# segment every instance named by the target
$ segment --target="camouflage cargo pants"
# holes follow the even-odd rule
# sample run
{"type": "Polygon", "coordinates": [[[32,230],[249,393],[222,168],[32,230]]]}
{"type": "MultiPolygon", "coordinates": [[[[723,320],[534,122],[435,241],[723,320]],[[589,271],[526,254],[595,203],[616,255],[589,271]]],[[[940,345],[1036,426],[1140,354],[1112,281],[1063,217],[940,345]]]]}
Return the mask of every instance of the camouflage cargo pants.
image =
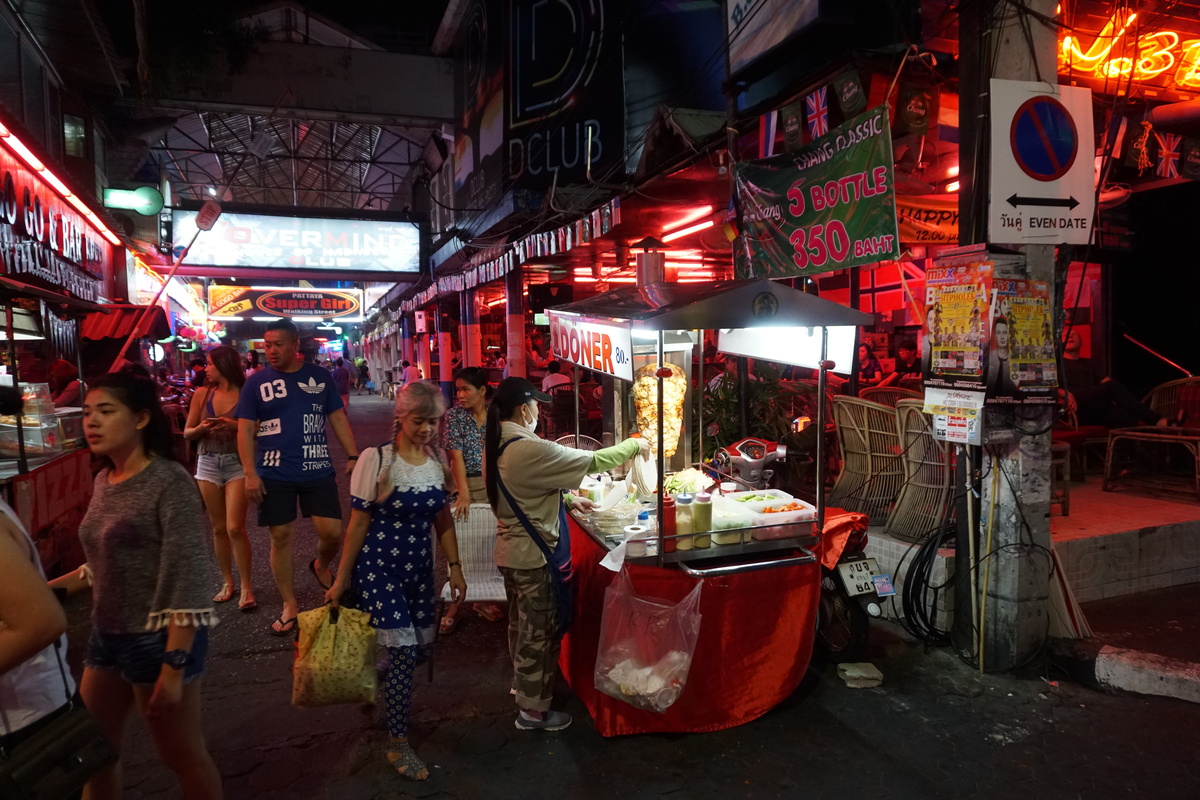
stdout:
{"type": "Polygon", "coordinates": [[[509,607],[508,641],[514,669],[513,687],[516,691],[517,707],[527,711],[549,711],[550,707],[560,648],[561,638],[558,633],[558,614],[550,576],[547,567],[529,570],[500,567],[504,580],[509,607]]]}

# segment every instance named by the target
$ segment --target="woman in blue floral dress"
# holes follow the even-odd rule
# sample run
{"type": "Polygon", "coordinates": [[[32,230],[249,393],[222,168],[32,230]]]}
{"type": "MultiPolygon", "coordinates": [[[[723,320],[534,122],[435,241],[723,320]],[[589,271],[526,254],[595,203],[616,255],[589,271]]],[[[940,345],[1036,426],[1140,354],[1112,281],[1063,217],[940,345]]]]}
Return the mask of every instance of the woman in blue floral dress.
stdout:
{"type": "Polygon", "coordinates": [[[360,608],[370,613],[378,643],[388,648],[390,666],[384,688],[389,737],[387,759],[402,777],[424,781],[429,774],[407,739],[408,713],[418,648],[432,643],[436,630],[432,530],[436,534],[450,569],[450,583],[455,601],[463,599],[466,591],[451,510],[448,469],[432,447],[446,406],[439,391],[428,383],[412,383],[398,393],[393,442],[362,451],[351,480],[352,509],[336,580],[326,597],[336,605],[347,590],[353,590],[360,608]]]}

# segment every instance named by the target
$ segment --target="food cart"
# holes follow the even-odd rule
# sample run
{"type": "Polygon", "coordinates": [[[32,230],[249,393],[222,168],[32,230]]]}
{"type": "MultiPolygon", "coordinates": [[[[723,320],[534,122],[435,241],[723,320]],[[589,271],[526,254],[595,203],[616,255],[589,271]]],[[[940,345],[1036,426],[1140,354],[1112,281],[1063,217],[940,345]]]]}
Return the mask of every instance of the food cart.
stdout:
{"type": "MultiPolygon", "coordinates": [[[[623,539],[595,513],[571,513],[568,524],[580,597],[575,625],[564,639],[561,661],[565,677],[587,706],[603,736],[623,733],[715,730],[748,722],[766,712],[797,688],[811,656],[820,582],[819,552],[825,509],[820,489],[814,507],[772,517],[770,506],[759,506],[733,526],[710,531],[706,545],[697,547],[699,530],[664,536],[661,524],[647,539],[646,554],[625,559],[639,592],[677,602],[702,580],[701,612],[703,619],[685,693],[663,713],[646,712],[596,691],[593,678],[604,593],[614,574],[597,563],[623,539]],[[680,547],[685,536],[692,536],[692,547],[680,547]]],[[[692,381],[692,355],[706,329],[720,331],[718,348],[737,355],[767,359],[819,370],[819,419],[824,418],[826,372],[839,363],[843,372],[852,366],[855,328],[873,321],[869,315],[768,280],[692,284],[661,283],[625,288],[548,310],[554,355],[602,375],[604,425],[617,441],[636,431],[650,438],[656,455],[657,487],[664,487],[667,476],[693,466],[691,430],[704,422],[688,396],[706,390],[702,381],[692,381]]],[[[658,520],[664,519],[665,492],[655,494],[658,520]]],[[[823,487],[824,457],[817,453],[818,487],[823,487]]]]}
{"type": "MultiPolygon", "coordinates": [[[[10,374],[27,398],[24,412],[9,419],[0,419],[0,496],[12,507],[35,542],[44,567],[51,574],[79,565],[83,553],[78,543],[77,530],[91,496],[93,484],[90,452],[83,445],[81,409],[56,409],[44,384],[21,384],[19,371],[10,374]]],[[[51,337],[42,327],[53,324],[53,320],[79,318],[88,313],[109,313],[105,307],[0,275],[0,300],[6,304],[0,331],[15,371],[15,341],[51,337]],[[17,303],[39,310],[35,315],[17,303]]]]}

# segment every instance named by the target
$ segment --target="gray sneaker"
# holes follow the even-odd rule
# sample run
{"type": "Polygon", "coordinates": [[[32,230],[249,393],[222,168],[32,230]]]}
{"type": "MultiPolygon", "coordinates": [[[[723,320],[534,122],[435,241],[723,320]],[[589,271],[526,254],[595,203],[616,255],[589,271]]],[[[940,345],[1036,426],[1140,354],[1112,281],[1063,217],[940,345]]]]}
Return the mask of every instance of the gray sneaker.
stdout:
{"type": "Polygon", "coordinates": [[[527,720],[519,712],[514,726],[519,730],[534,730],[557,731],[562,730],[570,726],[572,722],[572,717],[564,712],[554,711],[544,712],[543,719],[536,721],[527,720]]]}

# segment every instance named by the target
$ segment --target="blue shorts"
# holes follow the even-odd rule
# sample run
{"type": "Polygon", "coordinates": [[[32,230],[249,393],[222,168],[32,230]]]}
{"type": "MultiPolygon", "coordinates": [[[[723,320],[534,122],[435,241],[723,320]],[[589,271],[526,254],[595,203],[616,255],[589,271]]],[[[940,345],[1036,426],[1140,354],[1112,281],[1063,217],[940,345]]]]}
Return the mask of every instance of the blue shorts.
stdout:
{"type": "Polygon", "coordinates": [[[245,475],[238,453],[203,453],[198,456],[195,478],[200,481],[205,481],[221,487],[235,480],[244,479],[245,475]]]}
{"type": "MultiPolygon", "coordinates": [[[[96,669],[119,670],[122,678],[133,685],[153,685],[158,679],[163,663],[163,656],[166,651],[167,630],[130,634],[106,634],[93,628],[90,637],[84,666],[96,669]]],[[[203,676],[208,643],[208,627],[201,627],[197,630],[191,649],[192,663],[184,667],[184,684],[203,676]]]]}

